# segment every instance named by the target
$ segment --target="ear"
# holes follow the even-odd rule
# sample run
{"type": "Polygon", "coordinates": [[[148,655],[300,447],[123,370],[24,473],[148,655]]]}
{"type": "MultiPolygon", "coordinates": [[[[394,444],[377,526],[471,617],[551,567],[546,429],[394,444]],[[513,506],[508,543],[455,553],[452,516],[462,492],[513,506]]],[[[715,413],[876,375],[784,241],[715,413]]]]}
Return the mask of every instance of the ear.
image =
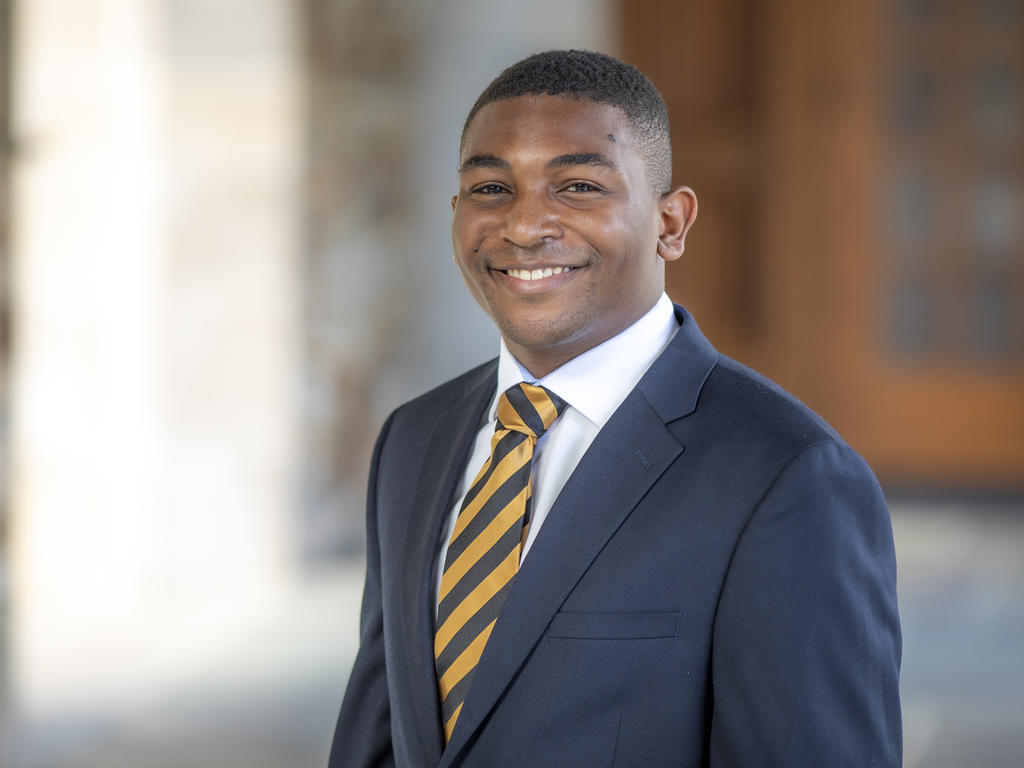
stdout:
{"type": "MultiPolygon", "coordinates": [[[[453,195],[450,200],[452,209],[454,215],[458,199],[458,195],[453,195]]],[[[452,259],[453,263],[458,264],[458,258],[455,252],[453,250],[452,259]]]]}
{"type": "Polygon", "coordinates": [[[686,235],[696,219],[698,207],[697,199],[693,190],[685,186],[678,186],[662,195],[659,203],[660,225],[657,249],[658,254],[664,261],[673,261],[679,259],[684,252],[686,235]]]}

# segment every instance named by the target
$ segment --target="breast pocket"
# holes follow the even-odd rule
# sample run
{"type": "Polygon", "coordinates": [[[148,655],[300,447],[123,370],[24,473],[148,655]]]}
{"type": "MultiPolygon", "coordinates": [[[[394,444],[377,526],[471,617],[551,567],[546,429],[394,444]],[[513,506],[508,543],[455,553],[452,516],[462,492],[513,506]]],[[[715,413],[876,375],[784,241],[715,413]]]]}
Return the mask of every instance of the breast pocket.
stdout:
{"type": "Polygon", "coordinates": [[[549,638],[579,639],[652,639],[677,637],[679,629],[680,612],[616,613],[560,612],[555,615],[549,626],[547,634],[549,638]]]}

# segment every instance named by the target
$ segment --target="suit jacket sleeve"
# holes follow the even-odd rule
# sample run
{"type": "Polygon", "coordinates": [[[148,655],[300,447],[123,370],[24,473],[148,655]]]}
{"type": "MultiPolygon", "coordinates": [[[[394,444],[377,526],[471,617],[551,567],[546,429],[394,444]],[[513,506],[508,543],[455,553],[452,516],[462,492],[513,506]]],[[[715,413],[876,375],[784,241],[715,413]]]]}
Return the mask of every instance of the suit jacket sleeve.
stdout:
{"type": "Polygon", "coordinates": [[[878,485],[863,460],[844,444],[828,439],[807,447],[783,468],[749,520],[734,551],[718,606],[713,639],[712,672],[713,699],[709,761],[712,768],[743,765],[776,766],[901,766],[901,726],[898,684],[901,645],[896,596],[896,571],[889,512],[878,485]]]}
{"type": "Polygon", "coordinates": [[[366,574],[360,621],[360,646],[349,680],[335,732],[329,760],[329,768],[383,768],[395,765],[391,737],[390,712],[384,640],[379,538],[377,534],[376,513],[377,478],[381,453],[393,419],[393,413],[382,429],[373,452],[367,496],[367,533],[366,574]]]}

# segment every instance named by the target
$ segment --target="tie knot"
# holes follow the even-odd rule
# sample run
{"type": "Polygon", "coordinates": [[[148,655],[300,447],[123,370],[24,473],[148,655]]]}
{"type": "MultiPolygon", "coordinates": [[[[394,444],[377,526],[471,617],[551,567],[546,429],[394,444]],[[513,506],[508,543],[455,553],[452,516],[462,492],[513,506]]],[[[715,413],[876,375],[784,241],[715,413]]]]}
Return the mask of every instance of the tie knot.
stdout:
{"type": "Polygon", "coordinates": [[[526,434],[537,439],[545,432],[566,408],[567,403],[556,395],[543,387],[525,383],[521,383],[505,391],[498,400],[497,419],[501,427],[526,434]]]}

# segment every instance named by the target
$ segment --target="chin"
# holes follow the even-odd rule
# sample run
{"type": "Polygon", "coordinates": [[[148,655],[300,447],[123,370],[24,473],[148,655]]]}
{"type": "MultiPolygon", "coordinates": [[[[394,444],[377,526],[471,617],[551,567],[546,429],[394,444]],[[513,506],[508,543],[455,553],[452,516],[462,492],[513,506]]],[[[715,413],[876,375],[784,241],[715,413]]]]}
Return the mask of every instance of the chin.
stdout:
{"type": "Polygon", "coordinates": [[[566,318],[548,318],[538,317],[517,322],[500,324],[500,330],[507,343],[529,350],[549,350],[564,345],[576,342],[584,335],[586,324],[578,321],[573,322],[566,318]]]}

